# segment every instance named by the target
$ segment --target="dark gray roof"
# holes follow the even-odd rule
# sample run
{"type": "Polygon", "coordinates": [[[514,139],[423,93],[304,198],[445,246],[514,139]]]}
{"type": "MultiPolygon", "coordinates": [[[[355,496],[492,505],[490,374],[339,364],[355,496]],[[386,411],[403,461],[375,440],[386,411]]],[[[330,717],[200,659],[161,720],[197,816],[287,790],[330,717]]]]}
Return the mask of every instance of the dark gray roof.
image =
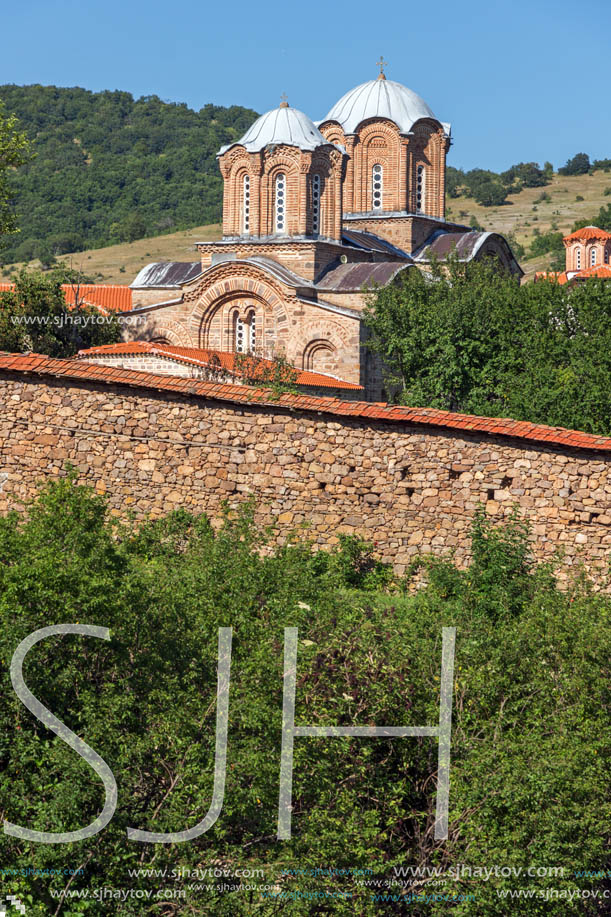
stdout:
{"type": "Polygon", "coordinates": [[[490,237],[491,233],[478,231],[447,232],[439,229],[427,240],[416,256],[418,260],[428,260],[433,256],[443,261],[454,251],[460,260],[471,260],[483,243],[490,237]]]}
{"type": "Polygon", "coordinates": [[[454,252],[460,261],[470,261],[476,258],[479,252],[492,254],[502,252],[508,266],[512,273],[523,276],[523,272],[513,253],[507,240],[500,233],[473,230],[449,232],[442,230],[438,230],[428,239],[414,255],[415,260],[421,263],[430,261],[435,258],[443,262],[454,252]]]}
{"type": "Polygon", "coordinates": [[[327,271],[316,284],[316,289],[341,292],[360,291],[363,287],[384,286],[390,282],[398,273],[413,266],[409,263],[393,261],[391,262],[340,264],[327,271]]]}
{"type": "Polygon", "coordinates": [[[410,259],[410,256],[402,250],[394,246],[389,242],[379,237],[372,233],[360,230],[344,229],[342,232],[342,241],[351,246],[370,251],[394,254],[406,259],[410,259]]]}
{"type": "Polygon", "coordinates": [[[142,268],[132,283],[130,288],[140,288],[144,287],[155,288],[177,288],[194,279],[202,273],[201,261],[195,262],[161,262],[151,263],[142,268]]]}

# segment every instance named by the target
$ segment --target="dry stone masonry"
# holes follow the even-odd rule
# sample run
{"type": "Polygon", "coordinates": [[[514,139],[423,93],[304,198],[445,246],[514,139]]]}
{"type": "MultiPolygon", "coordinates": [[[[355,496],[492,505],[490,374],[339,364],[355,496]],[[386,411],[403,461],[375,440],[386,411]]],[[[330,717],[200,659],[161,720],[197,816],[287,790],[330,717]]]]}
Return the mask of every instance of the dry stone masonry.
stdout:
{"type": "Polygon", "coordinates": [[[611,544],[611,440],[526,424],[309,397],[283,394],[277,402],[270,394],[235,386],[160,376],[37,357],[0,356],[0,472],[8,477],[0,494],[0,513],[20,507],[34,496],[39,481],[63,474],[66,461],[76,465],[82,480],[107,496],[112,513],[157,517],[179,507],[219,518],[223,500],[235,504],[254,493],[260,522],[277,524],[279,539],[307,524],[306,534],[323,548],[337,543],[339,534],[357,534],[375,542],[380,555],[402,573],[419,552],[442,554],[453,551],[459,564],[469,561],[469,527],[479,502],[496,521],[507,517],[516,503],[532,524],[534,552],[539,559],[549,559],[558,548],[565,554],[559,576],[565,580],[581,563],[604,589],[611,544]]]}

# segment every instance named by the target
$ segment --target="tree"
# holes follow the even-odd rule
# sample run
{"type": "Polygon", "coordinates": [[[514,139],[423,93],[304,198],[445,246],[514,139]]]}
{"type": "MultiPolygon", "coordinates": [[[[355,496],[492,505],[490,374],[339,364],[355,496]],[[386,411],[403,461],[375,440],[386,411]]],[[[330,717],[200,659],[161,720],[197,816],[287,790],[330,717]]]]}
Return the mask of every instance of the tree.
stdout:
{"type": "Polygon", "coordinates": [[[6,116],[4,105],[0,102],[0,238],[6,234],[17,232],[16,215],[12,206],[15,195],[14,190],[8,177],[8,173],[22,165],[28,160],[30,153],[30,144],[25,133],[19,130],[17,118],[13,115],[6,116]]]}
{"type": "Polygon", "coordinates": [[[462,263],[452,259],[447,267],[433,266],[431,283],[415,268],[398,284],[372,293],[365,319],[372,336],[367,345],[381,356],[387,368],[387,389],[398,390],[397,398],[403,403],[483,415],[503,416],[606,434],[611,430],[611,284],[594,279],[575,289],[549,282],[520,285],[517,280],[501,271],[495,263],[462,263]]]}
{"type": "Polygon", "coordinates": [[[590,169],[590,160],[588,155],[584,153],[579,153],[568,160],[565,166],[559,169],[559,174],[570,176],[586,174],[590,169]]]}
{"type": "Polygon", "coordinates": [[[540,168],[538,163],[534,162],[516,164],[505,172],[501,174],[501,178],[508,186],[517,180],[522,187],[537,187],[546,185],[549,181],[549,177],[545,170],[540,168]]]}
{"type": "Polygon", "coordinates": [[[464,181],[464,174],[462,170],[455,168],[451,166],[447,166],[446,171],[446,192],[450,198],[457,198],[460,194],[460,188],[464,181]]]}
{"type": "Polygon", "coordinates": [[[284,356],[278,356],[271,360],[265,360],[253,354],[245,354],[235,353],[235,368],[244,383],[253,386],[267,388],[278,394],[285,392],[297,392],[296,383],[298,372],[287,360],[284,356]]]}
{"type": "Polygon", "coordinates": [[[78,289],[83,280],[75,272],[62,266],[58,271],[47,274],[23,270],[17,275],[14,291],[0,293],[0,349],[12,352],[25,352],[32,351],[54,357],[72,357],[81,349],[115,342],[120,339],[120,329],[115,315],[103,314],[96,308],[79,301],[78,289]],[[74,307],[68,307],[62,285],[67,282],[74,286],[76,303],[74,307]]]}
{"type": "Polygon", "coordinates": [[[499,182],[492,180],[482,182],[474,193],[474,197],[477,202],[486,207],[498,206],[504,203],[508,194],[507,188],[499,182]]]}

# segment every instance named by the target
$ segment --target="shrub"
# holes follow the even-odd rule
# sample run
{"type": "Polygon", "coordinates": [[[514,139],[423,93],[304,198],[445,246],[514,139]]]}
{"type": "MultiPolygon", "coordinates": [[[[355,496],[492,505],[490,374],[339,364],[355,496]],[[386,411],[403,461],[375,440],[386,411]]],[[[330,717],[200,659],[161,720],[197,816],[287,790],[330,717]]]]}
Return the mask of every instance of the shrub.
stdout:
{"type": "MultiPolygon", "coordinates": [[[[398,912],[396,901],[377,901],[353,870],[371,870],[371,879],[390,882],[407,861],[424,870],[498,863],[513,874],[467,885],[477,893],[477,914],[506,917],[506,890],[558,887],[558,879],[526,879],[527,866],[563,866],[567,888],[599,888],[596,872],[606,868],[609,815],[607,756],[611,749],[605,677],[611,652],[608,599],[591,595],[584,583],[559,593],[548,568],[536,567],[530,555],[526,522],[515,516],[498,528],[480,510],[473,524],[473,563],[463,571],[448,558],[418,559],[429,583],[413,596],[388,584],[384,573],[374,589],[366,544],[351,538],[328,556],[298,538],[278,548],[254,523],[254,503],[226,513],[219,526],[180,510],[157,521],[116,523],[104,500],[78,484],[73,473],[45,487],[26,513],[0,518],[0,652],[7,663],[19,642],[41,626],[79,621],[110,628],[110,642],[77,636],[41,641],[26,664],[28,688],[102,756],[119,781],[118,809],[108,827],[78,846],[83,873],[65,877],[66,850],[62,844],[33,844],[1,833],[0,853],[16,872],[3,878],[3,894],[20,894],[33,917],[54,913],[69,878],[73,891],[123,887],[128,869],[133,889],[160,887],[144,870],[167,870],[173,891],[186,890],[179,911],[237,917],[268,910],[259,892],[193,891],[189,873],[203,863],[221,864],[228,883],[240,884],[234,869],[263,869],[264,880],[291,899],[290,914],[312,915],[312,897],[326,890],[350,894],[349,902],[329,898],[323,912],[387,917],[398,912]],[[433,838],[436,739],[297,738],[294,747],[292,838],[276,841],[282,707],[284,627],[298,627],[296,725],[436,725],[438,721],[441,627],[456,626],[449,835],[442,844],[433,838]],[[171,832],[196,824],[210,806],[215,760],[218,627],[233,627],[226,781],[222,810],[214,828],[190,843],[147,845],[127,841],[127,826],[171,832]],[[321,879],[312,869],[322,863],[338,871],[321,879]],[[591,878],[574,877],[586,862],[591,878]]],[[[4,664],[0,677],[0,808],[11,822],[49,831],[76,829],[97,817],[104,795],[89,766],[20,705],[4,664]]],[[[143,912],[141,900],[105,900],[104,914],[136,917],[143,912]]],[[[443,917],[448,901],[411,902],[408,912],[416,917],[443,917]]],[[[563,914],[596,915],[595,899],[575,898],[575,907],[563,900],[563,914]]],[[[93,914],[86,899],[69,898],[69,915],[93,914]]],[[[473,903],[456,899],[451,905],[455,917],[472,917],[473,903]]]]}
{"type": "Polygon", "coordinates": [[[566,165],[559,170],[559,174],[569,176],[586,174],[590,169],[590,163],[589,156],[584,153],[579,153],[567,161],[566,165]]]}

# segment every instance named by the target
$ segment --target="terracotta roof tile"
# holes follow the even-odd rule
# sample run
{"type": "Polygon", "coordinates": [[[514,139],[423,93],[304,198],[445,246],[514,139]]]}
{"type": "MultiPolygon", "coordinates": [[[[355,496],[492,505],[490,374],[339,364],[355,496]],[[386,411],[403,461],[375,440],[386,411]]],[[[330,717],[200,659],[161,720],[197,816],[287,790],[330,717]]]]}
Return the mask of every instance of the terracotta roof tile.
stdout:
{"type": "MultiPolygon", "coordinates": [[[[73,306],[77,300],[81,303],[97,307],[103,311],[122,312],[132,311],[132,291],[128,286],[83,284],[79,286],[68,284],[62,284],[66,302],[69,306],[73,306]]],[[[15,287],[14,283],[0,283],[0,292],[12,292],[15,287]]]]}
{"type": "Polygon", "coordinates": [[[594,226],[588,226],[581,228],[564,237],[564,241],[580,240],[589,241],[587,240],[597,239],[604,240],[611,239],[611,233],[594,226]]]}
{"type": "Polygon", "coordinates": [[[597,265],[591,267],[585,268],[576,273],[572,279],[586,278],[591,277],[596,277],[604,279],[611,279],[611,268],[607,265],[597,265]]]}
{"type": "MultiPolygon", "coordinates": [[[[333,398],[321,398],[285,393],[282,397],[282,406],[305,410],[322,411],[332,416],[350,415],[394,423],[404,423],[455,430],[468,429],[474,432],[490,433],[537,442],[547,442],[559,445],[611,453],[611,439],[578,431],[504,419],[455,414],[425,409],[358,402],[346,402],[333,398]]],[[[74,378],[82,381],[115,383],[139,389],[153,389],[161,391],[187,390],[189,394],[204,398],[220,400],[235,404],[244,404],[254,401],[279,408],[279,401],[270,390],[252,388],[243,385],[215,384],[203,380],[183,379],[91,364],[85,361],[51,359],[37,354],[23,355],[0,353],[0,371],[74,378]]]]}
{"type": "MultiPolygon", "coordinates": [[[[191,348],[160,344],[149,342],[133,341],[99,346],[80,351],[78,357],[83,360],[102,355],[119,356],[155,355],[187,364],[212,368],[216,366],[237,377],[242,375],[236,364],[234,353],[195,348],[191,348]]],[[[362,390],[362,386],[341,380],[326,374],[298,370],[296,384],[314,387],[353,390],[362,390]]],[[[257,360],[254,369],[260,366],[270,369],[273,365],[272,360],[257,360]]]]}

